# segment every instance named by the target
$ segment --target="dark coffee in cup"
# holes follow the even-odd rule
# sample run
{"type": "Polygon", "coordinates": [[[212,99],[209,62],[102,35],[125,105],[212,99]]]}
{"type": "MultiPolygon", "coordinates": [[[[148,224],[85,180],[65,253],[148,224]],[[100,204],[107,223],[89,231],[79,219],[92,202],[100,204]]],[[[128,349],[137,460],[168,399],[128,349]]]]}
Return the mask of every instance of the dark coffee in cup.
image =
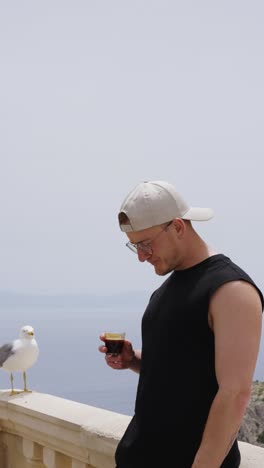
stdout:
{"type": "Polygon", "coordinates": [[[126,333],[105,333],[105,337],[104,339],[107,350],[106,354],[110,354],[114,356],[116,356],[121,353],[124,344],[125,334],[126,333]]]}

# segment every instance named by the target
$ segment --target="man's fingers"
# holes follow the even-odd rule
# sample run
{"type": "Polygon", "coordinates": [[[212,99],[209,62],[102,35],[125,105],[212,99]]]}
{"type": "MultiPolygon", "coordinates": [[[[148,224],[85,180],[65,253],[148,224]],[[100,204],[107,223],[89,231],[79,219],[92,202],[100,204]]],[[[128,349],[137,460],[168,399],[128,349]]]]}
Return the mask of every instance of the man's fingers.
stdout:
{"type": "Polygon", "coordinates": [[[102,345],[98,347],[98,350],[103,353],[106,353],[107,352],[107,348],[103,345],[102,345]]]}

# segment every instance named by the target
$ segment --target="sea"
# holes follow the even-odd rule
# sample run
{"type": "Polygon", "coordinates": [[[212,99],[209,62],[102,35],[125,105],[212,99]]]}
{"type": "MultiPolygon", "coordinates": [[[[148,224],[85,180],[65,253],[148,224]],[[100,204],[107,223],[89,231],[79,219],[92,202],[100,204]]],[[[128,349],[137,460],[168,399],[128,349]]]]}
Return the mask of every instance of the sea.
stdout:
{"type": "MultiPolygon", "coordinates": [[[[0,305],[1,326],[0,331],[0,346],[17,338],[21,327],[25,325],[30,325],[34,327],[35,335],[40,351],[38,360],[27,372],[27,382],[30,389],[40,392],[50,394],[128,415],[133,415],[136,391],[139,375],[128,370],[114,370],[107,366],[103,354],[99,352],[98,348],[102,343],[98,336],[105,331],[119,331],[126,332],[126,338],[132,342],[135,348],[141,348],[141,317],[145,307],[132,306],[129,298],[127,304],[125,300],[109,306],[103,300],[103,306],[93,305],[38,305],[0,305]]],[[[10,389],[10,374],[2,368],[0,372],[0,389],[10,389]]],[[[21,373],[16,372],[14,376],[14,388],[23,388],[23,379],[21,373]]]]}
{"type": "MultiPolygon", "coordinates": [[[[19,297],[12,301],[0,301],[0,315],[1,319],[0,336],[0,346],[17,338],[21,327],[25,325],[33,325],[40,352],[38,360],[31,369],[27,370],[27,382],[30,389],[40,392],[50,394],[127,415],[133,415],[138,378],[138,374],[128,370],[113,370],[106,365],[104,355],[97,350],[100,345],[99,335],[105,331],[125,331],[127,339],[131,341],[136,349],[141,347],[141,319],[148,300],[148,295],[144,293],[136,295],[136,300],[134,294],[122,295],[121,299],[114,296],[97,297],[96,300],[84,301],[68,300],[32,300],[28,303],[27,298],[19,302],[19,297]]],[[[264,345],[262,340],[259,356],[255,373],[254,380],[264,381],[264,345]]],[[[10,389],[10,374],[5,370],[0,368],[0,389],[10,389]]],[[[16,388],[23,388],[23,381],[21,373],[14,373],[14,384],[16,388]]]]}

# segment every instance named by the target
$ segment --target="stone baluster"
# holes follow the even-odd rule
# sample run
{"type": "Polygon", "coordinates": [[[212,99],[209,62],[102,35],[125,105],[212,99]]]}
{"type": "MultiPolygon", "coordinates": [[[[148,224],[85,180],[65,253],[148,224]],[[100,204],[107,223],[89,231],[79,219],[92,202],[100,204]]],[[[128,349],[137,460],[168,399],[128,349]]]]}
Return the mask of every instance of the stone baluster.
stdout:
{"type": "Polygon", "coordinates": [[[53,450],[46,447],[44,447],[43,450],[43,461],[46,468],[56,468],[56,452],[53,450]]]}
{"type": "Polygon", "coordinates": [[[7,466],[7,446],[1,442],[0,443],[0,467],[6,468],[7,466]]]}
{"type": "Polygon", "coordinates": [[[46,468],[71,468],[71,459],[65,455],[57,452],[55,450],[45,447],[43,449],[43,460],[45,467],[46,468]]]}
{"type": "Polygon", "coordinates": [[[44,464],[43,463],[43,447],[38,444],[30,440],[23,438],[22,445],[23,454],[27,462],[27,464],[28,468],[45,468],[44,464]]]}
{"type": "Polygon", "coordinates": [[[70,468],[87,468],[91,467],[91,465],[87,465],[86,463],[76,460],[73,459],[72,462],[72,467],[70,468]]]}

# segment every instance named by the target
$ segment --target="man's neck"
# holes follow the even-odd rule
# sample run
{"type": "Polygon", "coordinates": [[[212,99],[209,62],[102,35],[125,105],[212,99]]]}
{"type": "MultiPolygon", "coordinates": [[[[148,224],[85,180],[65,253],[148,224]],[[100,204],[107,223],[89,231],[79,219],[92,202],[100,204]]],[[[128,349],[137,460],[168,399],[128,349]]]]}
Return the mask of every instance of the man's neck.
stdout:
{"type": "Polygon", "coordinates": [[[218,252],[207,244],[195,233],[195,234],[192,238],[188,244],[186,248],[186,254],[181,265],[175,270],[185,269],[189,268],[198,264],[210,257],[217,254],[218,252]]]}

